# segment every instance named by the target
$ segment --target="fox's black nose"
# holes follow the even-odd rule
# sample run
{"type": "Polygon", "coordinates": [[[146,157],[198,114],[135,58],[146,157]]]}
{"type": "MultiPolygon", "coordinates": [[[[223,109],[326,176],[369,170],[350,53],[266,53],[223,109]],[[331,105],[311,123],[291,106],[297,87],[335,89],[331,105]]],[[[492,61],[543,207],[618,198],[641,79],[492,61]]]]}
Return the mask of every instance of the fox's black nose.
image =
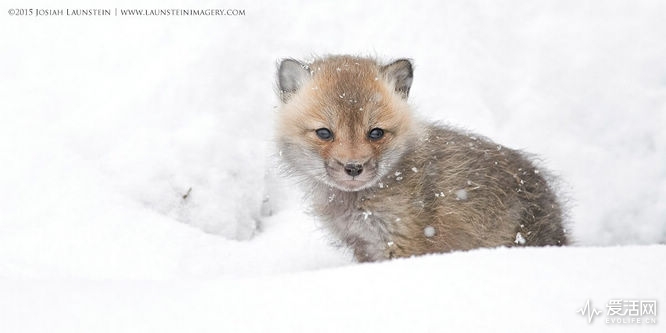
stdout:
{"type": "Polygon", "coordinates": [[[358,163],[346,163],[344,167],[346,173],[351,176],[353,177],[357,176],[362,173],[363,169],[362,165],[358,163]]]}

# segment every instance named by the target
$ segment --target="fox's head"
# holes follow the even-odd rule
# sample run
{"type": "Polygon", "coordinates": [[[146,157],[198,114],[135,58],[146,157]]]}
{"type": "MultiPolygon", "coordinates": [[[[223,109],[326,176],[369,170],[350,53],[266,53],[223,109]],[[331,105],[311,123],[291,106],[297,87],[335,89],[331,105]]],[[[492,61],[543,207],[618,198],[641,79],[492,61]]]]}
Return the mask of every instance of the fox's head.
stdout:
{"type": "Polygon", "coordinates": [[[384,66],[371,59],[343,56],[334,56],[316,60],[308,64],[291,59],[285,59],[279,65],[277,76],[279,93],[282,103],[279,113],[277,137],[281,155],[292,173],[310,178],[345,191],[357,191],[372,186],[391,169],[413,142],[415,132],[410,109],[407,100],[413,77],[412,65],[409,60],[401,59],[384,66]]]}

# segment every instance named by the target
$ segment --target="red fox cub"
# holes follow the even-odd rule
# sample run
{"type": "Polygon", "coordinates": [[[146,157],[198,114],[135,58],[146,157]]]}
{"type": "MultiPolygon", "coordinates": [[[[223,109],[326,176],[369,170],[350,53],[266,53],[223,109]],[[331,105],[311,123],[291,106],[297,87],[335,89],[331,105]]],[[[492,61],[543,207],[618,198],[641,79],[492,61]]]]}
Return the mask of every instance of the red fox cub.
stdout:
{"type": "Polygon", "coordinates": [[[450,128],[422,122],[415,118],[407,101],[413,77],[412,63],[404,58],[383,66],[374,59],[348,56],[330,56],[306,63],[287,58],[280,63],[277,75],[281,106],[278,116],[277,141],[286,172],[300,180],[307,188],[314,212],[332,233],[346,243],[360,262],[385,260],[393,258],[484,247],[565,245],[568,241],[563,228],[561,207],[543,172],[536,168],[522,153],[497,144],[485,138],[450,128]]]}

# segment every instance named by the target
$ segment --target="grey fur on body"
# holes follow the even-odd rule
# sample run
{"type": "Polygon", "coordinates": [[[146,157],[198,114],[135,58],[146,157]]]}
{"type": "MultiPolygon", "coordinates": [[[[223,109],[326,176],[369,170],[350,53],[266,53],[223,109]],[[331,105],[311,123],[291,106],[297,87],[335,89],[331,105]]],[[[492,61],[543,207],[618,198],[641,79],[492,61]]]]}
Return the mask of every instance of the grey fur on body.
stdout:
{"type": "Polygon", "coordinates": [[[353,248],[355,256],[359,261],[374,261],[412,255],[470,249],[482,247],[563,245],[568,243],[561,223],[562,215],[561,208],[541,171],[518,152],[495,144],[479,137],[464,135],[450,129],[434,126],[424,127],[425,133],[403,157],[387,176],[381,179],[375,187],[355,192],[342,191],[332,187],[312,184],[316,189],[311,192],[314,212],[324,220],[333,233],[353,248]]]}
{"type": "MultiPolygon", "coordinates": [[[[561,207],[547,180],[548,176],[520,152],[499,145],[485,138],[446,127],[416,121],[406,129],[395,129],[396,138],[373,151],[377,155],[361,160],[372,175],[356,188],[351,189],[337,183],[339,176],[316,145],[308,146],[308,141],[295,138],[296,134],[283,130],[295,119],[308,119],[300,115],[283,122],[278,140],[285,164],[290,173],[303,179],[312,202],[313,211],[333,234],[352,248],[357,261],[378,261],[392,258],[485,247],[566,245],[567,239],[563,226],[561,207]]],[[[411,63],[403,59],[385,66],[364,58],[346,57],[331,57],[314,61],[316,67],[337,66],[337,73],[327,74],[325,68],[320,75],[306,65],[294,66],[294,60],[284,60],[279,69],[279,86],[289,87],[283,93],[283,109],[293,113],[299,113],[288,108],[303,110],[314,100],[319,107],[329,104],[323,95],[313,95],[289,107],[291,100],[308,80],[335,87],[366,89],[362,82],[356,83],[339,73],[340,64],[361,63],[362,70],[380,76],[399,98],[391,101],[397,111],[407,97],[412,79],[411,63]],[[310,72],[286,73],[282,71],[299,71],[299,67],[310,72]],[[295,77],[299,81],[281,82],[295,77]]],[[[338,113],[348,112],[345,106],[335,106],[338,113]]],[[[343,125],[348,115],[341,115],[343,125]]]]}

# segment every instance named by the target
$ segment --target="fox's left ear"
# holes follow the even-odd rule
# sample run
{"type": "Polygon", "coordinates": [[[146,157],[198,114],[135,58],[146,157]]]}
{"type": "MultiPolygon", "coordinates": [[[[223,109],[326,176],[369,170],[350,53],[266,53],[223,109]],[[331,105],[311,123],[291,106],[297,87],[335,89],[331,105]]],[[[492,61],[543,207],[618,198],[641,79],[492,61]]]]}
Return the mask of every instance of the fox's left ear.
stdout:
{"type": "Polygon", "coordinates": [[[285,104],[293,94],[297,92],[300,87],[310,78],[310,72],[308,66],[294,59],[283,59],[279,66],[277,75],[278,83],[278,87],[280,91],[280,97],[285,104]]]}
{"type": "Polygon", "coordinates": [[[395,90],[403,99],[407,99],[413,79],[413,67],[411,61],[407,59],[399,59],[385,66],[381,67],[381,72],[386,80],[392,84],[395,90]]]}

